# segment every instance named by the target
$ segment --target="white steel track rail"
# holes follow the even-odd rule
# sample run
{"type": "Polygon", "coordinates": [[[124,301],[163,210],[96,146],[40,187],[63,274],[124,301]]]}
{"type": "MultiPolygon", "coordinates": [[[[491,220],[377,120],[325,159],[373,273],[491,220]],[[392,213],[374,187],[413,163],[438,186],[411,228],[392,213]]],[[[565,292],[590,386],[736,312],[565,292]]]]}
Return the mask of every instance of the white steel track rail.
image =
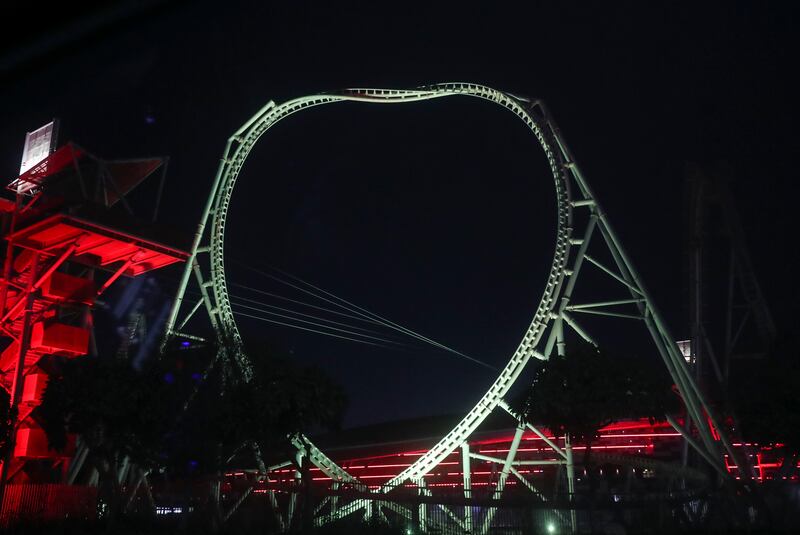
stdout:
{"type": "MultiPolygon", "coordinates": [[[[284,118],[311,107],[348,101],[382,104],[396,104],[456,96],[467,96],[488,100],[510,111],[528,126],[545,155],[554,181],[557,213],[557,229],[553,256],[544,291],[531,321],[518,346],[492,385],[460,422],[434,446],[382,488],[382,494],[410,482],[418,482],[451,453],[468,445],[469,437],[497,406],[507,408],[504,398],[531,358],[546,360],[555,348],[563,356],[565,324],[591,343],[593,338],[574,317],[580,313],[641,321],[649,332],[656,349],[675,383],[701,440],[692,445],[718,470],[723,466],[721,446],[735,459],[732,447],[712,410],[708,407],[668,329],[612,227],[543,104],[481,85],[468,83],[445,83],[408,90],[360,88],[296,98],[280,104],[270,101],[229,138],[196,232],[191,251],[167,324],[165,339],[186,334],[180,332],[202,303],[185,303],[185,293],[193,276],[199,289],[211,324],[219,338],[219,354],[229,374],[246,381],[252,377],[252,371],[230,303],[224,265],[224,235],[234,187],[249,153],[264,133],[284,118]],[[618,283],[626,295],[620,299],[594,303],[569,303],[583,264],[600,270],[618,283]],[[613,266],[604,265],[586,252],[591,240],[602,240],[614,261],[613,266]],[[574,210],[588,210],[588,221],[579,229],[573,229],[574,210]],[[635,314],[619,312],[623,305],[635,308],[635,314]]],[[[292,442],[319,468],[336,482],[359,483],[320,451],[305,437],[295,437],[292,442]]],[[[349,504],[323,517],[334,520],[371,504],[349,504]]],[[[504,460],[503,482],[515,473],[513,454],[504,460]]],[[[461,524],[475,526],[477,519],[465,517],[461,524]]],[[[571,449],[565,452],[555,447],[561,456],[569,456],[571,469],[571,449]]],[[[490,519],[484,519],[482,532],[489,528],[490,519]]]]}

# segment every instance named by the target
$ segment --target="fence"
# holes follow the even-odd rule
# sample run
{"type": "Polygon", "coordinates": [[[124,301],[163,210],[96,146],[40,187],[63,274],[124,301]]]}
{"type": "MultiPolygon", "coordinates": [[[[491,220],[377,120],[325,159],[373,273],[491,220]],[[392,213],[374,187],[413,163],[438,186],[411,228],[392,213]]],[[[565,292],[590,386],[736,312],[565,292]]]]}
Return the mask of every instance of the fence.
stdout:
{"type": "Polygon", "coordinates": [[[97,518],[97,487],[56,484],[10,484],[6,486],[0,513],[0,525],[7,525],[14,522],[27,521],[44,522],[69,518],[89,520],[97,518]]]}

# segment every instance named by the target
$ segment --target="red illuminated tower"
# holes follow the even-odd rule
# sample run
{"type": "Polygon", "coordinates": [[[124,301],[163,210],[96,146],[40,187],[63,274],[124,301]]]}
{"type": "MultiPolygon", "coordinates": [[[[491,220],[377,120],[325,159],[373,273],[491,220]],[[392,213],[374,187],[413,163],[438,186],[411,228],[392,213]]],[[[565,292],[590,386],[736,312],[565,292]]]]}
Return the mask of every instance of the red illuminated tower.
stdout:
{"type": "MultiPolygon", "coordinates": [[[[78,358],[89,353],[92,342],[92,309],[96,300],[121,276],[133,277],[186,259],[188,255],[172,245],[165,245],[165,232],[153,225],[159,201],[149,223],[136,218],[127,196],[148,177],[160,170],[159,196],[165,175],[165,158],[108,161],[97,157],[71,142],[55,150],[55,122],[27,135],[20,175],[8,185],[12,199],[0,198],[0,233],[6,242],[0,286],[0,385],[7,390],[11,398],[13,427],[9,441],[11,447],[2,464],[2,482],[55,482],[69,461],[71,446],[61,453],[49,450],[45,434],[35,416],[48,376],[47,369],[52,360],[78,358]]],[[[6,492],[5,509],[14,498],[6,492]]]]}

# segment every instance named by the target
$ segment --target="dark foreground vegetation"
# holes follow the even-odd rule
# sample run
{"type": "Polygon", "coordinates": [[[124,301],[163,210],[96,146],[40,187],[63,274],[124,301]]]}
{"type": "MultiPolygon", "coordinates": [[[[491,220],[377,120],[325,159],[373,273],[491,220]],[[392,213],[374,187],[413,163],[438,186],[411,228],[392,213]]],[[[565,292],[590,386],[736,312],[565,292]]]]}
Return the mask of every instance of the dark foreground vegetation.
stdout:
{"type": "MultiPolygon", "coordinates": [[[[112,529],[100,524],[66,520],[55,523],[21,523],[4,529],[1,533],[13,535],[161,535],[190,533],[200,535],[273,535],[274,531],[264,531],[263,527],[244,527],[233,524],[215,532],[195,526],[191,530],[181,529],[175,521],[154,522],[150,519],[127,518],[125,522],[118,524],[112,529]]],[[[383,523],[356,521],[306,530],[299,530],[288,532],[300,535],[409,535],[409,529],[401,526],[390,526],[383,523]]],[[[692,530],[683,530],[679,533],[692,534],[717,533],[749,535],[764,535],[796,533],[792,530],[771,529],[713,530],[704,527],[692,530]]],[[[590,531],[583,530],[579,533],[605,534],[609,533],[664,535],[676,533],[673,529],[660,529],[650,526],[642,526],[641,529],[617,529],[605,527],[590,531]]],[[[508,531],[520,535],[552,535],[547,527],[508,531]]],[[[411,531],[412,535],[418,532],[411,531]]]]}
{"type": "MultiPolygon", "coordinates": [[[[252,350],[252,380],[239,381],[238,363],[211,347],[173,350],[137,369],[121,359],[89,357],[62,362],[53,374],[36,417],[42,422],[53,450],[66,447],[68,434],[79,434],[88,448],[86,471],[98,474],[96,496],[103,510],[91,520],[61,519],[46,522],[25,520],[7,523],[2,532],[14,534],[122,533],[127,534],[196,533],[267,534],[279,532],[266,506],[254,507],[250,498],[237,509],[221,497],[225,471],[294,458],[286,436],[338,426],[346,404],[343,392],[320,371],[276,358],[264,350],[252,350]],[[153,515],[160,498],[157,489],[164,491],[193,504],[192,513],[153,515]],[[126,462],[135,465],[144,479],[138,494],[120,484],[116,475],[126,462]]],[[[591,446],[601,426],[625,418],[662,418],[665,413],[680,411],[680,403],[663,368],[644,365],[645,360],[606,354],[586,345],[574,345],[568,358],[554,357],[537,371],[532,386],[518,398],[515,409],[521,418],[541,425],[588,445],[581,463],[590,470],[600,461],[593,458],[591,446]]],[[[748,399],[721,400],[720,411],[737,413],[742,436],[757,443],[782,442],[788,453],[779,474],[790,476],[796,472],[800,412],[795,400],[800,372],[794,359],[775,360],[752,371],[759,375],[748,399]]],[[[749,502],[765,511],[758,526],[797,526],[798,493],[792,481],[770,481],[760,485],[749,502]]],[[[716,522],[699,522],[702,530],[670,521],[651,524],[647,522],[610,523],[628,533],[666,533],[679,532],[757,533],[790,532],[789,528],[772,531],[735,530],[746,523],[724,518],[718,510],[716,522]]],[[[405,522],[395,526],[356,517],[320,528],[310,528],[309,520],[294,522],[296,533],[406,535],[417,532],[405,522]]],[[[514,533],[547,533],[544,527],[517,526],[514,533]]],[[[0,433],[7,433],[8,414],[0,413],[0,433]]],[[[583,524],[597,526],[592,532],[605,533],[609,527],[594,521],[583,524]]],[[[589,478],[591,489],[601,483],[589,478]]]]}
{"type": "MultiPolygon", "coordinates": [[[[95,522],[65,520],[58,522],[43,523],[23,522],[7,527],[2,533],[12,535],[104,535],[111,533],[121,535],[165,535],[179,533],[203,535],[267,535],[278,532],[264,530],[263,526],[244,527],[233,523],[219,530],[213,531],[209,528],[195,525],[190,528],[182,527],[179,521],[155,521],[151,518],[141,518],[129,517],[110,528],[103,524],[95,522]]],[[[294,531],[290,533],[305,533],[317,535],[407,535],[406,528],[371,522],[359,522],[344,523],[303,531],[294,531]]]]}

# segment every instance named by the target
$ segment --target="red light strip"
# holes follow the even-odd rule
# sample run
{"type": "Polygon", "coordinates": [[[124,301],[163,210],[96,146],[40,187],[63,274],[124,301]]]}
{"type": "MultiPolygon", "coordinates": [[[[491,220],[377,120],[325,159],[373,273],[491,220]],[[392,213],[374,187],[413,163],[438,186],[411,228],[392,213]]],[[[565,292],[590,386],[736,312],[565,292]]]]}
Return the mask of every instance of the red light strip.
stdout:
{"type": "MultiPolygon", "coordinates": [[[[634,449],[651,448],[655,446],[652,444],[629,444],[627,445],[620,445],[592,446],[591,450],[612,449],[634,449]]],[[[484,449],[479,451],[479,453],[504,453],[509,451],[509,449],[494,449],[492,450],[484,449]]],[[[539,449],[519,448],[517,452],[526,452],[543,451],[539,449]]],[[[575,450],[585,450],[586,446],[575,446],[571,449],[575,450]]]]}
{"type": "Polygon", "coordinates": [[[600,435],[600,439],[609,438],[651,438],[674,437],[681,437],[680,433],[633,433],[631,434],[605,435],[600,435]]]}
{"type": "MultiPolygon", "coordinates": [[[[654,430],[661,427],[669,427],[665,424],[653,426],[643,423],[615,424],[602,429],[606,431],[623,431],[619,433],[601,434],[599,438],[605,441],[613,441],[619,439],[652,439],[652,442],[663,439],[679,439],[681,434],[673,432],[642,432],[626,434],[623,430],[654,430]]],[[[425,450],[413,451],[351,459],[340,464],[347,470],[368,471],[384,469],[403,469],[411,465],[411,459],[407,462],[385,462],[381,464],[370,465],[368,461],[393,460],[406,459],[424,454],[425,450]]],[[[647,450],[655,447],[655,443],[638,443],[636,444],[619,444],[595,445],[591,449],[600,450],[647,450]]],[[[766,462],[761,451],[757,455],[757,463],[754,467],[759,471],[758,480],[771,479],[772,475],[764,471],[781,467],[781,462],[766,462]]],[[[508,445],[511,441],[511,437],[505,437],[473,442],[472,446],[487,445],[508,445]]],[[[278,479],[292,480],[296,471],[293,467],[270,472],[277,475],[278,479]]],[[[461,477],[461,471],[451,472],[435,471],[425,475],[426,478],[461,477]]],[[[397,474],[353,474],[362,479],[390,479],[397,474]]],[[[478,453],[489,454],[507,453],[510,449],[501,447],[489,448],[484,449],[476,448],[478,453]]],[[[535,453],[550,452],[552,448],[542,445],[542,447],[519,448],[518,451],[535,453]]],[[[437,466],[460,466],[460,453],[454,451],[448,457],[455,456],[458,460],[441,463],[437,466]]],[[[498,471],[472,471],[475,477],[494,475],[498,471]]],[[[736,465],[729,464],[728,456],[724,458],[726,468],[730,473],[739,469],[736,465]]],[[[782,447],[784,444],[776,443],[761,448],[762,452],[782,447]]],[[[520,470],[520,472],[529,474],[544,473],[544,469],[520,470]]],[[[430,486],[460,486],[462,483],[438,483],[430,486]]],[[[735,447],[750,446],[759,447],[756,443],[734,443],[735,447]]],[[[522,439],[530,441],[542,440],[539,436],[531,435],[522,439]]],[[[331,481],[320,473],[313,481],[331,481]]],[[[230,472],[227,476],[243,476],[246,472],[230,472]]],[[[475,460],[476,466],[486,465],[489,461],[475,460]]],[[[586,450],[586,446],[573,446],[574,451],[586,450]]],[[[473,486],[486,485],[491,483],[473,482],[473,486]]],[[[321,472],[315,466],[312,471],[321,472]]],[[[545,461],[558,459],[535,459],[545,461]]],[[[558,438],[550,437],[558,443],[558,438]]]]}

